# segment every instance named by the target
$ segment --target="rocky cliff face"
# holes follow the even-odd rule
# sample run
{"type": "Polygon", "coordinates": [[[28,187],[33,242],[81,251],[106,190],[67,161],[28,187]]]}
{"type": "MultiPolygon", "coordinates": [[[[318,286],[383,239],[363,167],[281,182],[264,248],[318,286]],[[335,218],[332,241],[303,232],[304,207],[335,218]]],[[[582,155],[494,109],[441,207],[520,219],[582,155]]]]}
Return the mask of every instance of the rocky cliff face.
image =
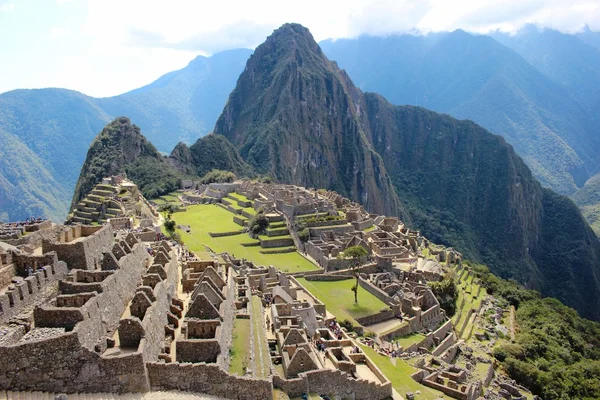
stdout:
{"type": "Polygon", "coordinates": [[[130,122],[129,118],[119,117],[110,123],[96,136],[89,149],[75,188],[71,209],[98,183],[105,177],[114,175],[124,172],[138,185],[145,197],[150,198],[179,188],[180,180],[180,173],[176,170],[172,166],[141,133],[140,128],[130,122]]]}
{"type": "Polygon", "coordinates": [[[279,181],[294,183],[305,186],[329,188],[360,202],[373,212],[407,216],[391,184],[380,156],[371,147],[368,140],[370,133],[361,122],[361,116],[364,111],[364,97],[343,71],[325,57],[307,29],[297,24],[286,24],[272,34],[251,56],[213,131],[225,136],[235,145],[244,159],[260,173],[268,174],[279,181]]]}
{"type": "Polygon", "coordinates": [[[356,88],[346,74],[325,57],[307,29],[295,24],[286,24],[274,32],[252,55],[215,127],[215,132],[224,135],[235,145],[244,159],[261,173],[268,173],[278,180],[302,185],[331,188],[360,202],[375,212],[399,216],[436,242],[456,247],[471,259],[489,264],[491,269],[504,277],[513,277],[578,309],[585,316],[600,320],[600,243],[571,201],[541,187],[522,160],[504,140],[469,121],[462,121],[417,107],[395,107],[377,94],[364,94],[356,88]]]}

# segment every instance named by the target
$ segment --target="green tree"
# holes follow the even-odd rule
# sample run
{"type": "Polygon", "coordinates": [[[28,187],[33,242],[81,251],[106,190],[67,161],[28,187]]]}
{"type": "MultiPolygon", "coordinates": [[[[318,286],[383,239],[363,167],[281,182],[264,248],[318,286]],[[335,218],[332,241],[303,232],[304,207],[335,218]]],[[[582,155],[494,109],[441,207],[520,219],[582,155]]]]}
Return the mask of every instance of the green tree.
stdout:
{"type": "Polygon", "coordinates": [[[343,254],[345,258],[351,258],[353,261],[351,265],[351,269],[353,274],[355,278],[355,284],[351,289],[354,293],[355,303],[358,303],[357,292],[358,292],[359,282],[360,269],[359,268],[361,263],[360,260],[363,256],[364,257],[368,255],[368,251],[361,246],[351,246],[345,250],[343,254]]]}
{"type": "Polygon", "coordinates": [[[165,229],[172,238],[175,233],[175,230],[176,222],[169,217],[165,222],[164,225],[165,229]]]}
{"type": "Polygon", "coordinates": [[[458,290],[455,282],[454,275],[455,275],[454,270],[450,270],[441,282],[428,282],[428,284],[432,290],[433,293],[439,301],[441,308],[445,311],[447,316],[453,316],[456,311],[456,301],[458,297],[458,290]]]}

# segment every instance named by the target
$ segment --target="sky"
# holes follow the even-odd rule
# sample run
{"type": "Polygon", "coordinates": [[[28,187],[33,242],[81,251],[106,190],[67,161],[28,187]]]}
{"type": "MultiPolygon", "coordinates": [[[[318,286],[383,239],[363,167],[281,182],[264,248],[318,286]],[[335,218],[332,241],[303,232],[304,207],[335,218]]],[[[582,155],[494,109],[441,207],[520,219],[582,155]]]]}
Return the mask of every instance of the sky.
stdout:
{"type": "Polygon", "coordinates": [[[79,91],[95,97],[113,96],[150,83],[163,74],[184,67],[198,55],[208,56],[220,51],[242,47],[255,48],[275,29],[286,22],[298,22],[309,28],[316,40],[357,37],[364,34],[382,36],[396,33],[463,30],[482,34],[494,30],[516,32],[523,24],[532,23],[570,33],[580,31],[586,23],[592,30],[600,31],[600,0],[302,0],[172,0],[168,1],[146,0],[0,0],[0,93],[19,88],[60,87],[79,91]]]}

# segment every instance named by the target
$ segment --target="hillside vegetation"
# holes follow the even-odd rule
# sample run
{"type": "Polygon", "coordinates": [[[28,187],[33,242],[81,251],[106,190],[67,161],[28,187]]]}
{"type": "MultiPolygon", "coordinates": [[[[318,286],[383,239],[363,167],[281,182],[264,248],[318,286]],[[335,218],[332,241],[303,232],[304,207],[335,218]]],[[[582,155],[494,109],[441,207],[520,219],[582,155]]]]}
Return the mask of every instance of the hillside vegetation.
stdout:
{"type": "Polygon", "coordinates": [[[506,300],[517,308],[516,321],[518,326],[514,341],[503,341],[494,349],[494,356],[502,362],[502,366],[511,377],[529,388],[534,393],[547,400],[570,399],[597,399],[600,392],[600,323],[587,320],[579,316],[575,310],[565,306],[555,299],[548,298],[542,299],[538,293],[497,277],[490,273],[486,267],[476,266],[474,270],[490,294],[506,300]]]}
{"type": "Polygon", "coordinates": [[[573,200],[578,206],[585,217],[598,236],[600,233],[600,174],[597,174],[586,182],[583,188],[579,189],[573,196],[573,200]]]}
{"type": "Polygon", "coordinates": [[[180,187],[181,174],[171,166],[166,157],[160,154],[154,146],[142,135],[138,126],[132,124],[127,117],[119,117],[105,127],[92,143],[89,149],[76,186],[71,207],[72,208],[98,183],[104,178],[125,172],[128,178],[137,184],[145,197],[152,198],[171,192],[180,187]]]}

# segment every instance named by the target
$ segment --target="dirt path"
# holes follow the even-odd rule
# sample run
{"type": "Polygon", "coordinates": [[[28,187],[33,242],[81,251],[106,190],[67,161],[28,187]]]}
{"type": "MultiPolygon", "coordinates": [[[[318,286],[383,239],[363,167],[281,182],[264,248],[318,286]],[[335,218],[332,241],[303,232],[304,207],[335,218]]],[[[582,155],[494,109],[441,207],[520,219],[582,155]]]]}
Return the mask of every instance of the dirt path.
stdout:
{"type": "Polygon", "coordinates": [[[512,306],[510,308],[510,332],[511,340],[514,340],[515,338],[515,308],[516,307],[512,306]]]}

